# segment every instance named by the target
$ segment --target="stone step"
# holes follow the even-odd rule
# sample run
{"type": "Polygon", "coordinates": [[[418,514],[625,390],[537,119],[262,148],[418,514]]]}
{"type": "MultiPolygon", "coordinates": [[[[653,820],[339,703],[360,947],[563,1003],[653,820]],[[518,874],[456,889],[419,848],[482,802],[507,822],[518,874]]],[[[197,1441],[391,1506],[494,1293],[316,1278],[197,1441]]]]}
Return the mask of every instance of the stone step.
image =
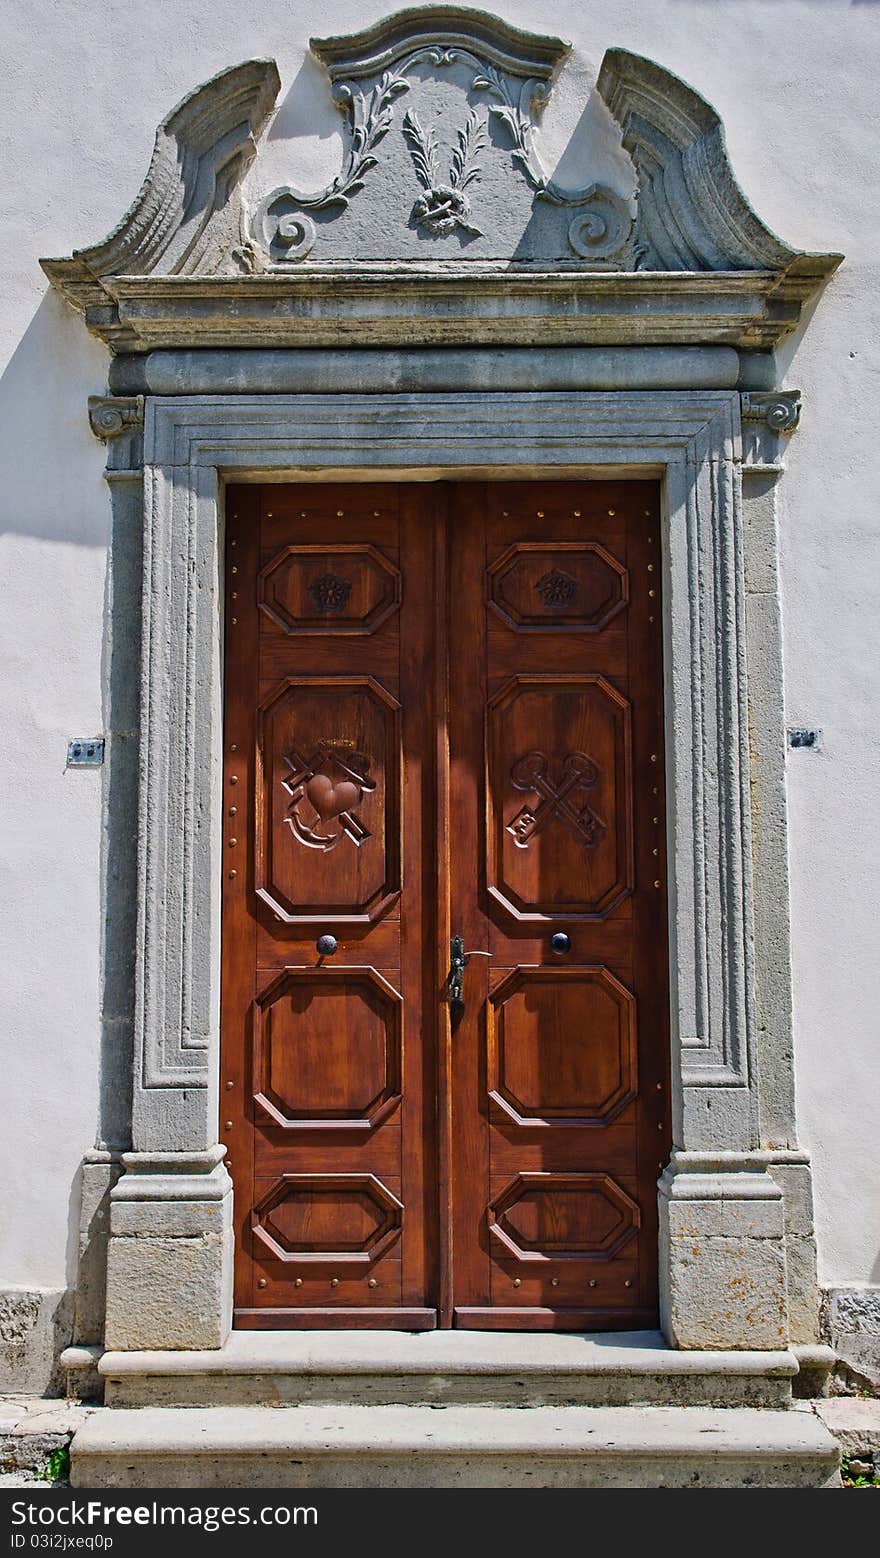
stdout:
{"type": "Polygon", "coordinates": [[[73,1437],[70,1484],[82,1488],[440,1488],[839,1487],[839,1452],[835,1439],[811,1412],[764,1409],[545,1407],[530,1410],[464,1405],[443,1407],[311,1405],[280,1410],[270,1407],[153,1408],[105,1410],[93,1414],[73,1437]]]}
{"type": "Polygon", "coordinates": [[[421,1333],[367,1332],[237,1332],[219,1351],[106,1352],[99,1363],[107,1404],[115,1407],[346,1404],[372,1405],[471,1404],[506,1406],[637,1405],[787,1406],[798,1364],[791,1352],[693,1352],[670,1349],[659,1332],[571,1335],[490,1333],[447,1331],[421,1333]]]}

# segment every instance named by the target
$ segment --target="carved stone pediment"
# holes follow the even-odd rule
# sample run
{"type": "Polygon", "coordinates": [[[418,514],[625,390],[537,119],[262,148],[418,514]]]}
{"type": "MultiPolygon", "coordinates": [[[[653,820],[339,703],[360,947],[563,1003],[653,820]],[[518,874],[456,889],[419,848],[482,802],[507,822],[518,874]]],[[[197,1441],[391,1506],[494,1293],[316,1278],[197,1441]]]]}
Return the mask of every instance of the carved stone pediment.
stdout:
{"type": "Polygon", "coordinates": [[[783,243],[757,217],[734,180],[718,115],[694,90],[656,64],[615,48],[605,56],[597,83],[638,179],[635,198],[596,181],[576,190],[559,187],[541,165],[534,132],[569,47],[559,39],[522,32],[493,17],[455,7],[426,7],[400,13],[354,36],[311,41],[312,52],[327,70],[329,90],[344,119],[342,169],[325,189],[300,189],[295,182],[296,144],[290,142],[291,182],[262,195],[256,163],[252,210],[242,186],[280,87],[273,61],[251,61],[226,71],[193,93],[160,124],[150,169],[137,200],[107,241],[42,264],[48,275],[115,352],[164,346],[389,344],[453,342],[709,343],[768,348],[797,323],[802,302],[838,264],[841,256],[801,254],[783,243]]]}
{"type": "Polygon", "coordinates": [[[562,190],[548,177],[539,160],[534,133],[554,76],[570,47],[559,39],[525,34],[478,14],[449,9],[410,12],[355,37],[312,41],[311,50],[327,69],[334,100],[345,117],[347,145],[342,170],[328,187],[310,194],[289,186],[274,191],[261,203],[253,221],[253,238],[273,269],[300,262],[409,260],[424,263],[464,259],[563,264],[617,271],[634,269],[633,213],[618,193],[596,182],[576,192],[562,190]]]}

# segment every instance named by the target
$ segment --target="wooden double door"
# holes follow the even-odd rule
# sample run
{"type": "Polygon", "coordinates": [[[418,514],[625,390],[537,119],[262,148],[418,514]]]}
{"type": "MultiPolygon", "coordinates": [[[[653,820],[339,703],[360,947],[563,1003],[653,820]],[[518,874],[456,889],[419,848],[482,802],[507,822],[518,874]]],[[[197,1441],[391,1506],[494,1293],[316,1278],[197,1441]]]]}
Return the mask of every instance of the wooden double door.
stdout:
{"type": "Polygon", "coordinates": [[[221,1095],[220,1138],[227,1146],[236,1206],[235,1324],[245,1327],[612,1329],[654,1324],[657,1305],[657,1178],[670,1150],[658,489],[648,482],[528,482],[236,486],[227,491],[221,1095]]]}

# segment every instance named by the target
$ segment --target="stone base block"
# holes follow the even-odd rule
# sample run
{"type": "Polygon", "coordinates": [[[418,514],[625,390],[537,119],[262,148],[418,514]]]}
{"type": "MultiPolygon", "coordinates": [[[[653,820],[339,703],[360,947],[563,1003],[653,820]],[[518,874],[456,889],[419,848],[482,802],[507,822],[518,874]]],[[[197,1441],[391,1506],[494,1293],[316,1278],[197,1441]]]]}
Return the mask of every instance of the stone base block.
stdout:
{"type": "Polygon", "coordinates": [[[676,1153],[660,1181],[660,1261],[661,1321],[668,1340],[676,1347],[692,1349],[778,1349],[788,1346],[787,1278],[782,1191],[766,1171],[766,1161],[757,1155],[676,1153]]]}
{"type": "Polygon", "coordinates": [[[222,1162],[222,1147],[203,1154],[126,1154],[124,1159],[125,1173],[111,1194],[111,1234],[108,1251],[106,1345],[119,1351],[155,1348],[216,1348],[222,1346],[230,1331],[232,1315],[232,1184],[222,1162]]]}
{"type": "Polygon", "coordinates": [[[11,1287],[0,1289],[0,1376],[4,1392],[40,1395],[58,1395],[64,1392],[64,1376],[59,1357],[72,1338],[74,1295],[66,1290],[11,1287]]]}

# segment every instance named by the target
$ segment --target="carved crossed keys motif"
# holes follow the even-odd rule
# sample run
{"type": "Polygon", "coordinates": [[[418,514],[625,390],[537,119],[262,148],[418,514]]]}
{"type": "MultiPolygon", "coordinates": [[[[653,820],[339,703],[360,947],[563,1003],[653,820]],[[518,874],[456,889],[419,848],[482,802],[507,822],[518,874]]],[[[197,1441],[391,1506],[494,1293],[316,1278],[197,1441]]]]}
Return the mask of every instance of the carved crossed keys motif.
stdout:
{"type": "Polygon", "coordinates": [[[554,817],[565,822],[587,846],[593,845],[604,830],[604,824],[588,805],[578,806],[574,799],[577,794],[591,788],[599,778],[599,769],[591,759],[581,752],[569,753],[561,763],[559,779],[552,777],[551,760],[541,751],[531,751],[514,762],[509,779],[515,789],[536,794],[540,798],[537,806],[524,806],[506,826],[518,848],[526,848],[554,817]]]}
{"type": "Polygon", "coordinates": [[[306,760],[296,750],[283,760],[291,772],[281,782],[291,798],[287,822],[297,839],[307,847],[330,851],[346,836],[358,847],[370,837],[370,832],[355,813],[365,794],[376,790],[376,781],[369,778],[369,759],[362,753],[322,741],[306,760]],[[309,822],[302,814],[310,809],[314,815],[309,822]],[[331,832],[320,831],[329,824],[337,825],[331,832]]]}

